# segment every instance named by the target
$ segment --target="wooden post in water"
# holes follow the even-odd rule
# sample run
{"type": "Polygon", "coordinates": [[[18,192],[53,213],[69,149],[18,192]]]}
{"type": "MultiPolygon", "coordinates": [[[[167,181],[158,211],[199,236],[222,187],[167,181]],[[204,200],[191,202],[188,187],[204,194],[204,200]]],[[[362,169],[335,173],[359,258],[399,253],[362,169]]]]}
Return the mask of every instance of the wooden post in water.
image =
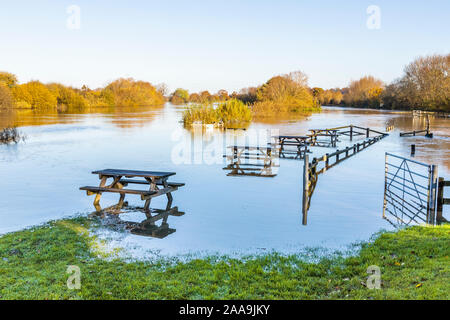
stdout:
{"type": "Polygon", "coordinates": [[[308,202],[309,192],[309,155],[305,154],[304,158],[304,162],[303,183],[303,187],[302,208],[302,223],[303,225],[307,225],[308,202]]]}
{"type": "Polygon", "coordinates": [[[443,213],[444,185],[444,178],[439,178],[438,187],[437,203],[436,214],[436,222],[439,223],[445,220],[443,218],[443,213]]]}
{"type": "Polygon", "coordinates": [[[415,154],[415,144],[412,144],[411,147],[411,156],[414,156],[415,154]]]}
{"type": "Polygon", "coordinates": [[[366,131],[366,138],[369,138],[370,134],[370,128],[367,128],[366,131]]]}
{"type": "Polygon", "coordinates": [[[352,141],[353,133],[353,125],[350,125],[350,141],[352,141]]]}

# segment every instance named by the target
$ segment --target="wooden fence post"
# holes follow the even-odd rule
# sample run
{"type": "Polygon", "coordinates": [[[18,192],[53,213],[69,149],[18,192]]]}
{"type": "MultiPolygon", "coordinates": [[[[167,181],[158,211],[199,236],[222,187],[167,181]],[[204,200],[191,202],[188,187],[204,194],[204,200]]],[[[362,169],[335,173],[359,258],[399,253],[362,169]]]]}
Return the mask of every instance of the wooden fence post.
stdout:
{"type": "Polygon", "coordinates": [[[439,223],[443,221],[443,209],[444,189],[444,178],[439,178],[438,187],[437,203],[436,216],[436,222],[439,223]]]}
{"type": "Polygon", "coordinates": [[[304,161],[303,183],[303,188],[302,209],[302,223],[303,225],[307,225],[308,202],[309,194],[309,155],[305,154],[304,161]]]}
{"type": "Polygon", "coordinates": [[[436,212],[435,213],[436,208],[435,206],[436,202],[437,184],[437,166],[435,165],[430,165],[429,168],[429,185],[428,193],[427,213],[427,223],[430,224],[434,224],[436,212]]]}

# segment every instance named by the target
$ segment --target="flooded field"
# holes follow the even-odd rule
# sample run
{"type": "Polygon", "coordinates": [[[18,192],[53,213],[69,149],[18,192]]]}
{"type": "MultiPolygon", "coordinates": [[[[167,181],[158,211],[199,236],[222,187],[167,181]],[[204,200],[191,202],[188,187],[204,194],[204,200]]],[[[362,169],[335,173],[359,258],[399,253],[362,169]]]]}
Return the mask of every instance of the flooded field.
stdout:
{"type": "MultiPolygon", "coordinates": [[[[92,198],[78,188],[87,185],[99,185],[98,176],[91,174],[94,170],[110,168],[167,171],[177,172],[171,181],[187,183],[173,194],[174,204],[186,214],[180,217],[170,216],[167,222],[176,231],[163,239],[144,237],[106,228],[102,235],[113,239],[113,245],[122,246],[139,256],[157,252],[163,255],[195,253],[257,253],[275,250],[285,253],[294,252],[305,247],[341,248],[357,241],[366,240],[378,230],[393,228],[382,216],[384,180],[385,151],[409,158],[411,143],[416,145],[415,160],[438,165],[439,176],[448,178],[450,174],[450,119],[431,118],[431,131],[435,134],[433,139],[422,137],[399,137],[399,132],[424,129],[426,122],[424,117],[412,117],[410,113],[324,107],[322,112],[285,120],[255,119],[247,130],[201,130],[197,133],[184,129],[180,123],[183,107],[166,104],[163,108],[80,114],[53,114],[37,116],[24,113],[18,122],[12,115],[0,115],[2,125],[15,124],[27,139],[16,145],[0,145],[0,186],[2,193],[0,200],[0,234],[53,220],[76,215],[87,215],[93,211],[92,198]],[[383,131],[391,124],[396,128],[384,139],[321,175],[311,201],[307,226],[303,226],[301,210],[303,160],[279,159],[275,177],[227,176],[223,155],[229,145],[266,145],[271,134],[292,135],[306,135],[309,129],[337,127],[351,124],[383,131]]],[[[146,217],[140,212],[129,212],[120,218],[139,222],[146,217]]],[[[103,207],[117,203],[118,195],[103,194],[103,207]]],[[[311,157],[320,156],[337,148],[313,147],[311,157]]],[[[127,196],[130,206],[143,205],[138,196],[127,196]]],[[[160,197],[152,202],[152,207],[164,207],[166,198],[160,197]]],[[[338,144],[337,149],[352,144],[344,138],[338,144]]]]}

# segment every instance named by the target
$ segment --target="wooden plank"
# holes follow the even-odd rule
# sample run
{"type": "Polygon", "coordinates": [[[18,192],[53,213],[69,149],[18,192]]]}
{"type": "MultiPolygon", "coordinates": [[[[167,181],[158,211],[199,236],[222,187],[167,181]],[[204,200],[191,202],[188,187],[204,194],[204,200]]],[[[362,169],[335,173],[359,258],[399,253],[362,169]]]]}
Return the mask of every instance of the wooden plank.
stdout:
{"type": "Polygon", "coordinates": [[[309,137],[308,136],[304,136],[288,135],[282,135],[278,136],[274,136],[274,138],[276,138],[281,139],[279,138],[286,139],[309,139],[309,137]]]}
{"type": "Polygon", "coordinates": [[[148,196],[152,195],[156,193],[155,191],[139,190],[128,189],[124,189],[108,188],[104,187],[84,186],[86,187],[81,187],[80,190],[84,190],[88,192],[89,196],[89,192],[95,194],[105,192],[115,193],[126,194],[137,194],[143,196],[148,196]]]}
{"type": "Polygon", "coordinates": [[[91,173],[96,174],[98,174],[102,176],[114,176],[137,177],[143,177],[162,178],[166,178],[170,176],[172,176],[176,174],[175,172],[170,172],[148,171],[133,170],[115,169],[105,169],[103,170],[94,171],[91,173]]]}

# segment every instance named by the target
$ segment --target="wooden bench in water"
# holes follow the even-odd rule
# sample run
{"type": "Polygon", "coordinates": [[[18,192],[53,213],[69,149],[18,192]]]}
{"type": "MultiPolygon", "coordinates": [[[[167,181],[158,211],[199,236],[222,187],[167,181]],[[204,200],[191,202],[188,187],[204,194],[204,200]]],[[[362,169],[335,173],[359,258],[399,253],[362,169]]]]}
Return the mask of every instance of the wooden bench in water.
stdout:
{"type": "Polygon", "coordinates": [[[81,187],[80,190],[86,191],[88,195],[96,195],[94,202],[94,206],[98,213],[102,211],[100,204],[101,195],[106,192],[113,193],[120,193],[120,198],[118,204],[114,207],[119,210],[123,207],[126,194],[140,195],[141,199],[145,201],[144,210],[148,211],[152,198],[166,194],[168,201],[166,210],[170,209],[172,204],[173,198],[171,193],[175,191],[180,187],[184,186],[184,183],[176,183],[167,181],[169,177],[177,174],[173,172],[145,171],[114,169],[106,169],[91,172],[99,175],[100,182],[99,186],[89,186],[81,187]],[[130,189],[124,188],[130,184],[143,185],[149,185],[149,190],[130,189]],[[112,179],[111,183],[107,184],[107,179],[112,179]],[[132,178],[144,178],[140,180],[132,179],[132,178]]]}

